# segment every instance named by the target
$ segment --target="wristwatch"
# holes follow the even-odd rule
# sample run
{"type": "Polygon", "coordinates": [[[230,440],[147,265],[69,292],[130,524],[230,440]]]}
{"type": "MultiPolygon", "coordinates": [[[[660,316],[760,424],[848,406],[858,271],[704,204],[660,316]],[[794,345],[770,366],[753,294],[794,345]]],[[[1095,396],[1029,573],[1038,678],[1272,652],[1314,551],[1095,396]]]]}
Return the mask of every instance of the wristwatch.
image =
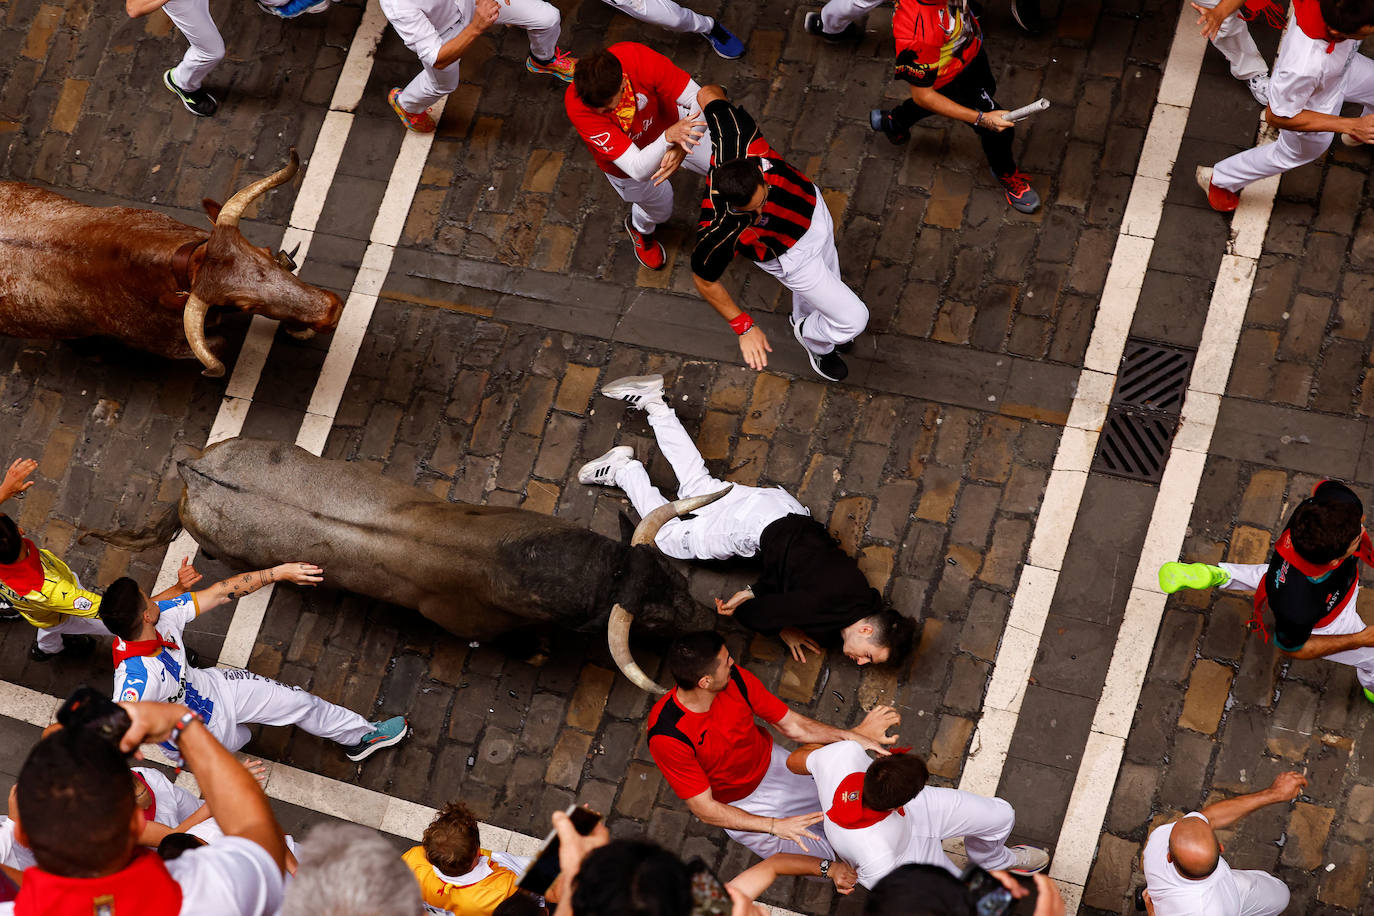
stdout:
{"type": "Polygon", "coordinates": [[[823,878],[828,878],[828,873],[833,860],[823,859],[820,863],[820,876],[823,878]]]}

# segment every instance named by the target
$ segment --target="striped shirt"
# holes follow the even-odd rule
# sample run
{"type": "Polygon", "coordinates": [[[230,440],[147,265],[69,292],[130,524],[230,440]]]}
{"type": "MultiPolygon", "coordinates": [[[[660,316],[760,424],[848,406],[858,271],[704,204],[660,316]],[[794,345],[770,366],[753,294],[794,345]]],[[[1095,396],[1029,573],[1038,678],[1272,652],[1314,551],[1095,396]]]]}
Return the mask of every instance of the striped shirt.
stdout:
{"type": "Polygon", "coordinates": [[[692,263],[693,272],[704,280],[717,282],[738,252],[758,262],[772,260],[787,252],[809,228],[817,201],[817,189],[810,179],[782,159],[761,135],[752,117],[740,107],[717,99],[706,106],[704,114],[712,140],[712,170],[702,208],[692,263]],[[732,215],[718,198],[714,185],[714,165],[744,157],[757,158],[762,166],[767,193],[763,210],[756,222],[752,214],[732,215]]]}

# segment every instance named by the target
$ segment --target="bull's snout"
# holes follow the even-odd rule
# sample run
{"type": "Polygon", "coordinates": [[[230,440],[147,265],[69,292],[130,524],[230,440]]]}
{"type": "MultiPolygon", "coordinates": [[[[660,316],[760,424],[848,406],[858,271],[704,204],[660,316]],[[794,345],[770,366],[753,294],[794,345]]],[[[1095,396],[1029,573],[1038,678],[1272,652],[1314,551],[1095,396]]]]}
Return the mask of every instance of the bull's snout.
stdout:
{"type": "Polygon", "coordinates": [[[326,291],[326,297],[327,306],[324,317],[309,326],[316,331],[331,331],[337,327],[343,310],[343,302],[339,296],[331,292],[326,291]]]}

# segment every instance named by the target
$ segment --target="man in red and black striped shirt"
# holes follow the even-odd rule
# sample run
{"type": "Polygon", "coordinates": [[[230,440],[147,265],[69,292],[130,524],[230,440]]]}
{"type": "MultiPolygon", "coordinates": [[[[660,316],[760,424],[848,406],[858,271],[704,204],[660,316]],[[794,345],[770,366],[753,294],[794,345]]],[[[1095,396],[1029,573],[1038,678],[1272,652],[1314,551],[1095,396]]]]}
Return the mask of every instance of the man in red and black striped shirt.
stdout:
{"type": "Polygon", "coordinates": [[[793,291],[792,328],[818,374],[834,382],[846,378],[848,369],[836,349],[844,349],[868,325],[868,308],[840,277],[832,219],[815,183],[785,161],[763,138],[751,116],[740,107],[730,104],[720,86],[706,86],[698,95],[712,143],[712,164],[691,265],[698,290],[738,335],[745,362],[754,369],[764,369],[771,348],[763,331],[736,304],[719,279],[736,254],[744,254],[793,291]]]}

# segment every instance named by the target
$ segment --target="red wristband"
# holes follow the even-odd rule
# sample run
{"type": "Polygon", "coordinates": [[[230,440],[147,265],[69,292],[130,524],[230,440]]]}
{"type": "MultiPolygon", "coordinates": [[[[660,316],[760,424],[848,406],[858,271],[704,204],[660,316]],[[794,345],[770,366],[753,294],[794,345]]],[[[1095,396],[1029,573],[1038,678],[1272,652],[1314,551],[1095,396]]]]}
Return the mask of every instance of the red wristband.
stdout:
{"type": "Polygon", "coordinates": [[[738,335],[742,335],[754,327],[754,323],[751,317],[746,313],[742,312],[728,322],[733,331],[738,335]]]}

